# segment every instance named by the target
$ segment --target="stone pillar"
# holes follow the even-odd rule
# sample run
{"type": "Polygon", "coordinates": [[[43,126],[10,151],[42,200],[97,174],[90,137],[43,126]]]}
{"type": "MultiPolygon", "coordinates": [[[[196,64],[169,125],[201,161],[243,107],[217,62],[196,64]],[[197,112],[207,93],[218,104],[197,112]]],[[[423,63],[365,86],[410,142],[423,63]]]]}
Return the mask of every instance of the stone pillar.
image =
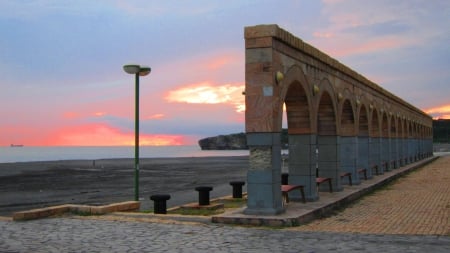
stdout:
{"type": "Polygon", "coordinates": [[[399,167],[398,149],[398,147],[397,142],[398,144],[398,139],[396,138],[391,138],[390,141],[390,162],[389,160],[390,170],[395,169],[399,167]],[[390,163],[392,162],[395,162],[395,164],[390,163]]]}
{"type": "MultiPolygon", "coordinates": [[[[352,183],[356,185],[361,183],[359,177],[357,170],[357,157],[359,157],[359,153],[358,138],[355,136],[341,136],[340,139],[339,152],[340,150],[340,172],[338,173],[345,172],[350,172],[352,175],[352,183]]],[[[344,178],[345,181],[341,182],[348,184],[348,179],[344,178]]]]}
{"type": "Polygon", "coordinates": [[[266,215],[271,215],[278,214],[284,211],[281,195],[281,155],[280,132],[275,133],[247,133],[247,143],[250,149],[249,164],[249,168],[247,174],[247,180],[248,184],[247,189],[248,194],[247,207],[244,211],[245,214],[266,215]]]}
{"type": "MultiPolygon", "coordinates": [[[[369,137],[367,136],[358,136],[358,140],[357,141],[358,145],[357,166],[357,170],[361,168],[365,168],[366,170],[367,175],[368,179],[373,177],[371,171],[370,173],[369,159],[370,155],[369,150],[369,137]]],[[[362,175],[358,175],[358,181],[360,182],[360,176],[362,175]]]]}
{"type": "Polygon", "coordinates": [[[390,161],[390,139],[388,138],[381,138],[381,162],[382,164],[381,169],[379,168],[380,173],[384,173],[384,171],[389,171],[390,169],[389,163],[390,161]]]}
{"type": "Polygon", "coordinates": [[[368,176],[372,177],[372,167],[374,166],[378,166],[380,172],[382,171],[381,168],[381,150],[380,146],[381,142],[381,138],[377,137],[370,137],[369,140],[369,146],[370,158],[369,165],[370,163],[370,168],[368,168],[368,176]]]}
{"type": "Polygon", "coordinates": [[[404,150],[404,143],[403,145],[404,138],[400,138],[396,139],[398,140],[398,166],[401,167],[405,165],[404,162],[404,156],[405,158],[404,150]]]}
{"type": "Polygon", "coordinates": [[[410,138],[408,139],[409,155],[409,161],[410,163],[415,162],[415,159],[414,158],[416,153],[415,140],[414,138],[410,138]]]}
{"type": "MultiPolygon", "coordinates": [[[[340,136],[324,136],[318,135],[318,177],[327,177],[332,178],[332,183],[333,191],[342,191],[343,189],[341,182],[339,169],[340,167],[340,136]]],[[[321,184],[319,191],[329,191],[327,184],[321,184]]]]}
{"type": "MultiPolygon", "coordinates": [[[[314,201],[319,199],[315,180],[316,178],[316,157],[315,153],[317,136],[314,134],[303,134],[301,135],[289,135],[289,184],[298,185],[303,185],[306,199],[309,201],[314,201]]],[[[290,195],[290,199],[295,200],[301,200],[300,191],[293,191],[290,195]]]]}
{"type": "Polygon", "coordinates": [[[403,139],[403,143],[404,151],[403,153],[404,165],[406,165],[410,163],[410,158],[409,160],[410,154],[409,139],[408,137],[404,137],[403,139]]]}

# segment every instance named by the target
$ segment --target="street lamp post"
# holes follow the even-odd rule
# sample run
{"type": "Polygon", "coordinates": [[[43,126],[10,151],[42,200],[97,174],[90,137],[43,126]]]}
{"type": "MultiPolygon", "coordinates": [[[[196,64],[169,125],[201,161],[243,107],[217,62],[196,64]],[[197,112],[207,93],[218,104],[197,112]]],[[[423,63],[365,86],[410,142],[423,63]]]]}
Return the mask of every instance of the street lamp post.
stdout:
{"type": "Polygon", "coordinates": [[[125,65],[124,64],[123,68],[126,73],[135,75],[135,165],[134,175],[135,197],[135,201],[139,201],[139,76],[144,76],[148,75],[151,71],[151,67],[137,65],[133,64],[125,65]]]}

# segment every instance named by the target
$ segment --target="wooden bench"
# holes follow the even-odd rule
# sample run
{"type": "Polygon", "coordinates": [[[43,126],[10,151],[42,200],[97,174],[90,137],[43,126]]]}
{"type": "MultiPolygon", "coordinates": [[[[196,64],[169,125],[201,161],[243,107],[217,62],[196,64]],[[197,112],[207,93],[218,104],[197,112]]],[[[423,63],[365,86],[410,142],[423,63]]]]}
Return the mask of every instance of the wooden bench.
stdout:
{"type": "Polygon", "coordinates": [[[325,182],[328,182],[329,184],[329,190],[331,194],[333,192],[332,187],[332,183],[331,178],[317,177],[316,180],[316,184],[318,188],[319,186],[319,185],[325,182]]]}
{"type": "Polygon", "coordinates": [[[302,185],[281,185],[282,196],[283,198],[283,203],[289,203],[289,198],[288,194],[291,190],[292,191],[296,189],[299,189],[301,194],[303,204],[304,203],[306,203],[306,200],[304,190],[304,186],[302,185]]]}
{"type": "Polygon", "coordinates": [[[378,165],[374,165],[373,167],[372,165],[372,174],[375,169],[375,175],[379,175],[378,165]]]}
{"type": "Polygon", "coordinates": [[[349,172],[342,172],[340,175],[341,179],[345,177],[348,177],[350,187],[351,185],[352,187],[352,180],[351,173],[349,172]]]}
{"type": "Polygon", "coordinates": [[[365,180],[369,179],[367,177],[367,170],[365,168],[361,168],[359,169],[358,170],[358,174],[359,174],[363,173],[364,177],[365,180]]]}
{"type": "Polygon", "coordinates": [[[391,169],[395,169],[397,167],[396,164],[397,164],[396,160],[392,160],[391,163],[391,169]]]}

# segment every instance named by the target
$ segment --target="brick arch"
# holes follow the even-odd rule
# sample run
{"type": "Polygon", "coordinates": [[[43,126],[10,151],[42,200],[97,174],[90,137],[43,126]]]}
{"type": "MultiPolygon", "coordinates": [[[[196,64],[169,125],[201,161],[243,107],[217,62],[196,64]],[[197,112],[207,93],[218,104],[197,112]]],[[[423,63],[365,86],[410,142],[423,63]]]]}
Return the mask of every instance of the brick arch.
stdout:
{"type": "Polygon", "coordinates": [[[335,93],[330,82],[326,79],[323,79],[319,86],[320,92],[314,96],[318,98],[316,101],[315,107],[316,113],[313,114],[317,117],[315,120],[316,124],[316,128],[317,134],[322,135],[337,135],[337,123],[339,119],[337,115],[337,106],[335,93]]]}
{"type": "Polygon", "coordinates": [[[370,124],[369,122],[370,128],[370,136],[375,138],[376,137],[380,137],[380,121],[377,109],[374,108],[372,111],[370,119],[370,124]]]}
{"type": "Polygon", "coordinates": [[[389,133],[390,131],[389,136],[392,138],[397,138],[398,134],[398,125],[396,117],[392,115],[390,115],[389,120],[390,123],[389,124],[390,128],[389,133]]]}
{"type": "Polygon", "coordinates": [[[355,136],[356,129],[355,128],[355,119],[353,107],[350,101],[351,100],[345,99],[342,104],[341,108],[340,117],[340,135],[343,136],[355,136]]]}
{"type": "Polygon", "coordinates": [[[333,100],[331,96],[328,92],[322,92],[319,101],[317,111],[317,133],[320,135],[337,135],[336,117],[335,108],[333,104],[333,100]]]}
{"type": "Polygon", "coordinates": [[[388,117],[386,112],[382,112],[381,123],[381,136],[384,138],[388,138],[389,136],[389,122],[388,117]]]}
{"type": "Polygon", "coordinates": [[[295,65],[290,68],[286,74],[286,77],[283,83],[285,84],[281,92],[281,96],[286,106],[286,111],[288,126],[288,134],[306,134],[312,132],[311,107],[311,93],[306,79],[300,67],[295,65]]]}
{"type": "Polygon", "coordinates": [[[359,111],[357,119],[358,119],[357,123],[358,127],[358,135],[361,136],[369,136],[369,120],[367,107],[365,105],[361,105],[359,108],[359,111]]]}

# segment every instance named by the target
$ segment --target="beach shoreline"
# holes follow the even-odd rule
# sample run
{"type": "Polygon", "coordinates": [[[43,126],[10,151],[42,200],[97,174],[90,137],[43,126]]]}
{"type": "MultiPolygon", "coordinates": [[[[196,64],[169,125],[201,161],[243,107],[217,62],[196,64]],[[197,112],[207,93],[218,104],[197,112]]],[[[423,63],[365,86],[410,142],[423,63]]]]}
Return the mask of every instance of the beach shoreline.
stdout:
{"type": "MultiPolygon", "coordinates": [[[[134,200],[134,159],[130,158],[120,159],[73,160],[4,163],[0,163],[0,215],[10,216],[13,212],[64,204],[83,204],[98,205],[124,201],[134,200]]],[[[139,188],[141,204],[141,209],[151,209],[153,204],[149,199],[150,195],[164,193],[173,196],[168,202],[169,207],[197,201],[198,193],[194,190],[196,186],[205,185],[214,187],[210,198],[224,196],[232,193],[229,181],[240,180],[245,181],[248,164],[248,156],[218,156],[216,157],[145,158],[140,159],[139,188]]]]}

